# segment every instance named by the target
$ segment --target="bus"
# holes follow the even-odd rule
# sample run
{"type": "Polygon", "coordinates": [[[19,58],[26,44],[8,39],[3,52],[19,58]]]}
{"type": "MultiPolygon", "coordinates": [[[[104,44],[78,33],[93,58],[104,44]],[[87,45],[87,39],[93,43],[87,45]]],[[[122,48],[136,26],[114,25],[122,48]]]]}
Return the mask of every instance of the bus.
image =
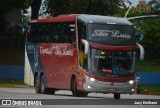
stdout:
{"type": "Polygon", "coordinates": [[[132,24],[127,19],[114,17],[97,15],[75,14],[71,14],[67,15],[60,15],[56,17],[49,18],[43,19],[31,20],[28,25],[26,32],[25,51],[25,71],[24,82],[29,85],[34,86],[36,93],[53,94],[59,90],[68,90],[72,91],[73,96],[82,97],[86,97],[89,93],[93,92],[98,93],[112,93],[115,100],[116,99],[120,99],[120,94],[131,94],[134,92],[136,83],[135,64],[136,53],[135,52],[138,47],[140,50],[140,56],[142,60],[144,57],[144,49],[137,41],[134,28],[132,24]]]}

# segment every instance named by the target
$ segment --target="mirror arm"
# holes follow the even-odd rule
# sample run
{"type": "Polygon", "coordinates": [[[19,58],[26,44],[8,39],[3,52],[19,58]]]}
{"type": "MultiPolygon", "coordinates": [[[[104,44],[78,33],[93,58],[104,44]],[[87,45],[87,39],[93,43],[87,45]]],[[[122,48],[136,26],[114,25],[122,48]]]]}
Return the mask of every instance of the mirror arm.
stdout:
{"type": "Polygon", "coordinates": [[[81,39],[81,42],[84,44],[85,48],[85,54],[88,54],[89,48],[89,44],[87,40],[83,39],[81,39]]]}
{"type": "Polygon", "coordinates": [[[144,58],[145,52],[143,46],[138,43],[136,43],[137,46],[140,50],[140,60],[143,60],[144,58]]]}

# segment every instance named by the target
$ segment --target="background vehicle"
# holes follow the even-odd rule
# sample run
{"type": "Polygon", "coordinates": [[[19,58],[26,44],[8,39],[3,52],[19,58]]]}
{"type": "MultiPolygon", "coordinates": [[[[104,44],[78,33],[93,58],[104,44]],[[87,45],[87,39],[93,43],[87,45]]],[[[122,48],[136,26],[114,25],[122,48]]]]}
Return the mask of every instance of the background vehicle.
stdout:
{"type": "Polygon", "coordinates": [[[74,96],[87,96],[91,92],[109,93],[113,93],[115,99],[119,99],[121,94],[132,94],[134,91],[136,81],[135,70],[135,51],[138,45],[140,49],[141,54],[140,56],[142,60],[144,55],[144,50],[142,46],[136,42],[135,30],[130,22],[126,19],[113,17],[93,15],[61,15],[56,17],[45,19],[32,20],[30,23],[27,31],[25,51],[25,83],[34,86],[37,93],[52,93],[54,94],[56,90],[71,90],[74,96]]]}

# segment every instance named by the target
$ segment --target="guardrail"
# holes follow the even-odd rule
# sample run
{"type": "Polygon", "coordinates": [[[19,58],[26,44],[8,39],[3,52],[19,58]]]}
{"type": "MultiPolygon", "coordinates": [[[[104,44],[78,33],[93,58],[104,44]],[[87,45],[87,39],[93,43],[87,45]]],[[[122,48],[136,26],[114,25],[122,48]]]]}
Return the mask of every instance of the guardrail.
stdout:
{"type": "Polygon", "coordinates": [[[140,77],[139,83],[142,84],[155,85],[160,85],[160,74],[156,73],[152,73],[140,72],[136,72],[136,74],[139,78],[140,77]]]}

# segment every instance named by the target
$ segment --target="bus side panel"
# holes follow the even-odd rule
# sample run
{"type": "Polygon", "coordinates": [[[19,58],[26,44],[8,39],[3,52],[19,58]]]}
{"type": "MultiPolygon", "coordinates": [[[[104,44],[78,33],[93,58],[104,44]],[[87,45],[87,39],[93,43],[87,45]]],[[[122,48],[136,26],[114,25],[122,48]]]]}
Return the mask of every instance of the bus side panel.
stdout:
{"type": "Polygon", "coordinates": [[[43,66],[41,61],[40,56],[38,52],[38,44],[27,42],[26,41],[25,56],[25,77],[24,75],[25,79],[25,83],[32,86],[34,85],[34,73],[37,72],[39,74],[43,72],[44,72],[43,66]]]}
{"type": "Polygon", "coordinates": [[[65,55],[61,57],[60,56],[60,61],[63,61],[61,66],[60,69],[61,73],[63,77],[62,87],[64,87],[64,89],[70,89],[71,85],[70,87],[71,83],[71,77],[74,73],[75,76],[78,70],[76,67],[77,63],[77,58],[78,58],[76,53],[77,53],[75,46],[74,48],[73,45],[69,44],[65,43],[67,44],[64,44],[65,48],[64,46],[65,50],[63,51],[66,52],[66,55],[65,55]],[[68,53],[67,55],[67,52],[70,52],[71,54],[68,53]]]}
{"type": "Polygon", "coordinates": [[[84,91],[85,77],[85,73],[84,75],[85,71],[83,68],[79,67],[79,71],[77,75],[77,89],[81,91],[84,91]]]}
{"type": "Polygon", "coordinates": [[[76,62],[77,58],[76,53],[76,49],[71,44],[67,43],[56,43],[48,44],[42,43],[40,44],[39,45],[39,49],[40,57],[42,61],[43,66],[45,71],[43,72],[45,72],[48,83],[48,85],[50,88],[65,89],[70,89],[71,79],[71,74],[76,72],[76,62]]]}
{"type": "Polygon", "coordinates": [[[77,66],[78,60],[77,62],[78,55],[76,47],[75,48],[72,44],[66,43],[61,47],[65,48],[63,50],[64,56],[62,56],[61,61],[63,61],[63,67],[62,65],[60,69],[61,69],[62,76],[65,76],[62,78],[65,78],[61,81],[63,81],[62,86],[63,87],[65,88],[63,89],[70,89],[71,85],[71,79],[72,75],[76,75],[78,71],[77,66]]]}
{"type": "Polygon", "coordinates": [[[25,71],[24,76],[24,83],[31,86],[34,86],[34,81],[33,72],[30,65],[28,56],[26,48],[26,45],[25,47],[25,69],[24,73],[25,71]]]}

